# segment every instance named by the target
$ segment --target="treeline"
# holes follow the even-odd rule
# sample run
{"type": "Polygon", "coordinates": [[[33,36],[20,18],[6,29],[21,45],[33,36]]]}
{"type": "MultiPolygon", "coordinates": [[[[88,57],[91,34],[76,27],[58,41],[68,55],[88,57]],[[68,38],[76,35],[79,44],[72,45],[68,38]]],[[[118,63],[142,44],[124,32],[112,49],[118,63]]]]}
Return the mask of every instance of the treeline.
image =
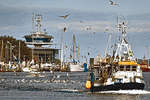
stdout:
{"type": "Polygon", "coordinates": [[[32,53],[31,49],[27,47],[27,46],[23,40],[17,40],[14,38],[10,36],[0,36],[0,61],[8,62],[9,61],[18,61],[19,59],[19,41],[20,43],[20,61],[27,60],[31,60],[32,53]]]}

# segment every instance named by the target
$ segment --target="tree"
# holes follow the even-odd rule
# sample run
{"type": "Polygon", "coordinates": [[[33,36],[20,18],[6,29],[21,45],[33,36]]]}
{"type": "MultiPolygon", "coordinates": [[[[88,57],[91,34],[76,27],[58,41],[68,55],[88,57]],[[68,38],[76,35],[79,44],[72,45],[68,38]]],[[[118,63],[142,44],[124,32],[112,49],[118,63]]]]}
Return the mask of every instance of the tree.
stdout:
{"type": "Polygon", "coordinates": [[[0,60],[3,61],[7,62],[11,60],[12,61],[16,61],[14,60],[18,61],[19,59],[19,41],[20,41],[20,61],[27,60],[31,60],[31,57],[32,53],[31,49],[27,47],[24,41],[22,40],[16,40],[15,38],[8,36],[0,36],[0,53],[1,51],[0,56],[0,60]],[[3,40],[3,44],[2,42],[3,40]]]}

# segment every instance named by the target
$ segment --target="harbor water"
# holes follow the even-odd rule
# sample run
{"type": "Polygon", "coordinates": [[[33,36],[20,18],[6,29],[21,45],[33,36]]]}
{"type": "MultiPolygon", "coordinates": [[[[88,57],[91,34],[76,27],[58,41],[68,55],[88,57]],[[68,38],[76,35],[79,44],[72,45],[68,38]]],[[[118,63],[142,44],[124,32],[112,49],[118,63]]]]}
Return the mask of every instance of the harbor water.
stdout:
{"type": "Polygon", "coordinates": [[[36,73],[14,72],[1,72],[0,75],[0,100],[149,100],[150,96],[150,73],[143,73],[146,86],[145,85],[145,90],[141,90],[123,91],[109,91],[105,92],[105,91],[94,93],[88,92],[85,88],[85,83],[88,77],[88,72],[57,72],[53,73],[47,72],[36,73]]]}

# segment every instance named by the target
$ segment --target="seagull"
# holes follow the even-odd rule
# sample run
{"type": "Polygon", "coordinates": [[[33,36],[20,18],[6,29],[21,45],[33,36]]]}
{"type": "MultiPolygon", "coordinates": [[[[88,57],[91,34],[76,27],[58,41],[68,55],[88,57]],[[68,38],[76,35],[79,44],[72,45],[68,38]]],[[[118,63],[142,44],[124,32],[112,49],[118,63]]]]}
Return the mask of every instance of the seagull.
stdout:
{"type": "Polygon", "coordinates": [[[93,32],[93,34],[96,34],[96,32],[93,32]]]}
{"type": "Polygon", "coordinates": [[[80,21],[80,23],[83,23],[83,21],[80,21]]]}
{"type": "Polygon", "coordinates": [[[108,1],[110,1],[110,5],[120,5],[116,3],[111,0],[108,1]]]}
{"type": "Polygon", "coordinates": [[[58,16],[61,17],[65,19],[71,14],[67,14],[67,15],[62,16],[58,16]]]}
{"type": "Polygon", "coordinates": [[[90,26],[86,27],[86,30],[91,30],[92,28],[93,27],[90,26]]]}
{"type": "Polygon", "coordinates": [[[107,27],[104,31],[104,33],[108,32],[109,30],[107,27]]]}
{"type": "Polygon", "coordinates": [[[66,27],[64,27],[64,32],[66,32],[66,27]]]}
{"type": "Polygon", "coordinates": [[[57,78],[60,78],[60,75],[57,75],[57,78]]]}

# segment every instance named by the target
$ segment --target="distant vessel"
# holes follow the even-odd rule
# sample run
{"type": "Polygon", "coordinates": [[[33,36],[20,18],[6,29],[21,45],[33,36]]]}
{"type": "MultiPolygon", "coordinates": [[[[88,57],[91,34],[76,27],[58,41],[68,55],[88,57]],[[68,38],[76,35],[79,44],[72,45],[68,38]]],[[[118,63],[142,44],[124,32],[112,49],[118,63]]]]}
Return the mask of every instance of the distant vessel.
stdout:
{"type": "Polygon", "coordinates": [[[69,68],[71,72],[78,71],[83,71],[84,70],[81,66],[81,64],[79,60],[79,46],[78,49],[78,60],[76,60],[75,56],[76,48],[75,35],[73,33],[73,51],[72,62],[69,63],[69,68]]]}
{"type": "Polygon", "coordinates": [[[146,59],[145,57],[142,59],[138,59],[138,63],[139,63],[143,72],[150,72],[149,63],[149,59],[146,59]]]}
{"type": "Polygon", "coordinates": [[[82,69],[81,64],[77,63],[71,63],[69,64],[70,68],[71,73],[72,72],[79,71],[83,71],[83,67],[82,69]]]}
{"type": "Polygon", "coordinates": [[[22,71],[25,72],[32,72],[32,69],[28,68],[30,67],[28,67],[22,68],[22,71]]]}
{"type": "Polygon", "coordinates": [[[145,85],[144,84],[142,73],[142,71],[139,64],[137,64],[137,63],[133,56],[133,53],[129,44],[126,38],[126,34],[125,27],[126,29],[125,22],[124,22],[120,24],[119,25],[119,29],[122,33],[122,36],[119,42],[120,43],[115,44],[114,49],[112,55],[106,55],[104,59],[102,59],[95,61],[97,59],[91,58],[90,61],[91,73],[90,73],[88,81],[86,83],[86,88],[91,90],[92,92],[99,91],[119,90],[134,90],[132,89],[139,90],[139,89],[143,90],[145,85]]]}

